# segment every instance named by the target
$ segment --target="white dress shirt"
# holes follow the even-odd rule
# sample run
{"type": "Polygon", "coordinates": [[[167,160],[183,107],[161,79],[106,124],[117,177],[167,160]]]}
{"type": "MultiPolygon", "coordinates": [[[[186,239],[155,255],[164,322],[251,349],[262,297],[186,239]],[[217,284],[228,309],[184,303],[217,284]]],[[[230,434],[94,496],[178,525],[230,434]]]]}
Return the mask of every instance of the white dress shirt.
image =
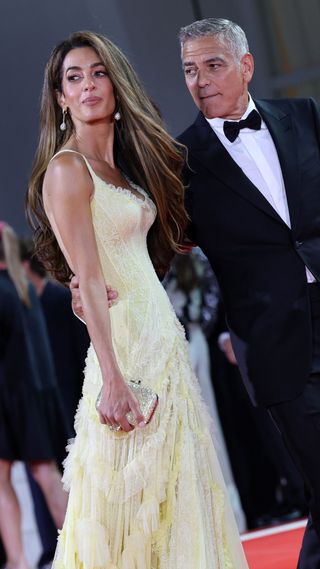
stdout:
{"type": "MultiPolygon", "coordinates": [[[[283,177],[277,152],[272,138],[264,121],[262,119],[261,129],[256,131],[248,128],[241,129],[238,136],[233,143],[224,135],[223,126],[225,119],[219,118],[212,119],[206,119],[213,130],[227,151],[244,173],[267,200],[287,225],[291,227],[290,217],[287,199],[283,177]]],[[[256,108],[255,104],[250,95],[247,109],[241,118],[241,120],[246,118],[252,110],[256,108]]],[[[316,280],[306,267],[307,278],[308,282],[313,282],[316,280]]]]}

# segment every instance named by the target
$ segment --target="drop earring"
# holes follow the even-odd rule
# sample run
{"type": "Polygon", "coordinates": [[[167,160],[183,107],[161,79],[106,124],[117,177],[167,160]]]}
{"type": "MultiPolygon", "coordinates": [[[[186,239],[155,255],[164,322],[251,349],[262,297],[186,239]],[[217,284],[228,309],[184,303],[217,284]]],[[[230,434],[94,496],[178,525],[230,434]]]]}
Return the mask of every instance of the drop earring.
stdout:
{"type": "Polygon", "coordinates": [[[117,111],[114,116],[115,120],[119,121],[121,119],[121,115],[120,111],[117,111]]]}
{"type": "Polygon", "coordinates": [[[59,128],[60,128],[61,131],[66,131],[67,126],[66,123],[66,119],[67,109],[63,109],[62,112],[62,121],[59,128]]]}

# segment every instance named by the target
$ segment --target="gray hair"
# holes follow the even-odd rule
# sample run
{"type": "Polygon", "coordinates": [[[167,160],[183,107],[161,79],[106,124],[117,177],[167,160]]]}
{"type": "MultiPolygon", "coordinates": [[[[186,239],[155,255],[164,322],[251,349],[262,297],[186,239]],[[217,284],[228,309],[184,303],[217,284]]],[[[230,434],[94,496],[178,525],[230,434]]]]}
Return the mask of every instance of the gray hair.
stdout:
{"type": "Polygon", "coordinates": [[[187,40],[205,37],[218,37],[219,41],[231,51],[236,61],[239,63],[243,55],[249,51],[249,45],[245,33],[239,25],[229,20],[220,18],[208,18],[206,19],[196,21],[189,25],[181,28],[179,34],[179,38],[182,49],[187,40]]]}

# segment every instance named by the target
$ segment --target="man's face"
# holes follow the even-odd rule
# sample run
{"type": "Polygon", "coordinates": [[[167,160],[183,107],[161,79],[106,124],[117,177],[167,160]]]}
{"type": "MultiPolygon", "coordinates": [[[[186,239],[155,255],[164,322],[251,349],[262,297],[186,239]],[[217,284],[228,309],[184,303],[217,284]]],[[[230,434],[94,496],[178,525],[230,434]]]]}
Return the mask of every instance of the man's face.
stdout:
{"type": "Polygon", "coordinates": [[[227,46],[223,45],[219,39],[213,36],[209,36],[187,40],[182,49],[182,62],[187,86],[196,105],[206,118],[218,117],[239,120],[248,106],[248,84],[252,78],[254,66],[252,54],[247,53],[242,57],[240,63],[236,61],[233,54],[227,46]]]}

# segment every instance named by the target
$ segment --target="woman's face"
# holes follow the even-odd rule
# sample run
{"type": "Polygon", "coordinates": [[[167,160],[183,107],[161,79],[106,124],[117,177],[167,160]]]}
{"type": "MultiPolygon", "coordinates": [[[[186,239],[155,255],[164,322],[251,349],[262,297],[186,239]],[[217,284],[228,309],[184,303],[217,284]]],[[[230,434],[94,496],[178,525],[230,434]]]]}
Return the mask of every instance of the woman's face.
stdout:
{"type": "Polygon", "coordinates": [[[63,62],[62,75],[62,93],[58,93],[58,102],[63,109],[67,108],[74,124],[81,123],[91,124],[103,121],[111,122],[114,120],[115,104],[116,106],[113,87],[105,66],[95,51],[90,47],[82,47],[73,49],[67,54],[63,62]]]}

